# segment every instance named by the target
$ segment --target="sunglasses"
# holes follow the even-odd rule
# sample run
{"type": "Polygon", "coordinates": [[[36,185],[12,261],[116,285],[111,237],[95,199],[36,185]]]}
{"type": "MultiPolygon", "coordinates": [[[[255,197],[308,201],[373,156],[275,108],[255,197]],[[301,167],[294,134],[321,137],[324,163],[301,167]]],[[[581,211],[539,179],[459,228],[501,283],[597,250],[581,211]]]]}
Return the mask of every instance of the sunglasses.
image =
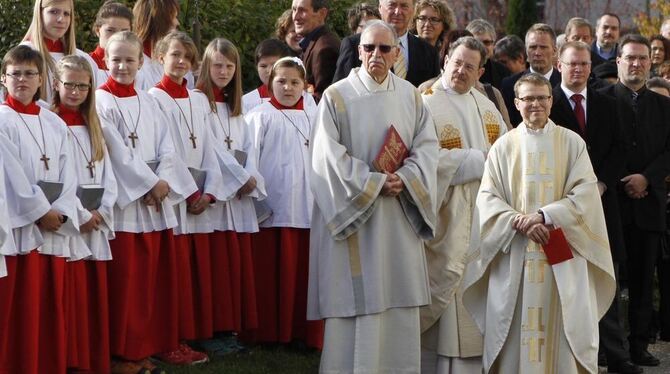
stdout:
{"type": "Polygon", "coordinates": [[[385,54],[390,52],[394,46],[379,44],[381,45],[369,44],[362,44],[363,50],[367,53],[371,53],[377,48],[379,48],[380,52],[385,54]]]}

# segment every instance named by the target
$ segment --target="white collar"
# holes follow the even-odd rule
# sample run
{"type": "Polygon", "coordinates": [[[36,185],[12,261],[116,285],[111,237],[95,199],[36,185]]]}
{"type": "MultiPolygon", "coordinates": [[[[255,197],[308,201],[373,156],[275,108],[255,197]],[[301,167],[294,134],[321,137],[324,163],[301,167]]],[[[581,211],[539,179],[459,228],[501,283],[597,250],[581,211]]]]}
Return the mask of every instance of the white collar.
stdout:
{"type": "MultiPolygon", "coordinates": [[[[547,79],[551,81],[551,77],[554,69],[553,66],[547,74],[541,74],[542,75],[547,79]]],[[[535,71],[531,68],[533,67],[531,67],[529,68],[530,72],[539,74],[541,73],[535,71]]]]}
{"type": "Polygon", "coordinates": [[[561,84],[561,88],[568,99],[571,99],[574,94],[581,94],[585,101],[587,98],[587,89],[585,86],[584,89],[580,92],[574,92],[569,89],[562,83],[561,84]]]}
{"type": "Polygon", "coordinates": [[[403,48],[406,50],[408,49],[408,32],[406,32],[406,33],[398,38],[399,41],[403,48]]]}
{"type": "Polygon", "coordinates": [[[380,84],[368,73],[366,69],[361,66],[359,70],[358,75],[364,85],[368,91],[373,92],[388,91],[390,86],[390,81],[391,81],[390,77],[392,74],[389,70],[389,72],[384,80],[380,84]]]}

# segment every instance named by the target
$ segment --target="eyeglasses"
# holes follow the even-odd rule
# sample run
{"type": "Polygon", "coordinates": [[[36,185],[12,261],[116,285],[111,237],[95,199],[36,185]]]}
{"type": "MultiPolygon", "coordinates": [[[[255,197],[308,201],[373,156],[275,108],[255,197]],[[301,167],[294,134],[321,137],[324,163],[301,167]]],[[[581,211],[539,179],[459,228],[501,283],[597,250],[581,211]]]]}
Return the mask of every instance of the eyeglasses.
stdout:
{"type": "Polygon", "coordinates": [[[435,17],[422,16],[418,16],[417,19],[417,21],[419,21],[423,23],[425,23],[429,22],[434,25],[441,23],[443,21],[439,18],[435,17]]]}
{"type": "Polygon", "coordinates": [[[541,95],[543,96],[534,96],[518,97],[517,99],[523,102],[531,104],[532,103],[536,102],[536,101],[540,103],[546,103],[553,96],[547,96],[541,95]]]}
{"type": "Polygon", "coordinates": [[[462,66],[467,72],[472,73],[478,70],[479,67],[465,62],[461,60],[455,60],[457,59],[453,60],[453,63],[456,69],[460,69],[462,66]]]}
{"type": "Polygon", "coordinates": [[[67,90],[76,90],[82,92],[88,91],[91,87],[91,85],[89,84],[83,83],[65,82],[61,80],[59,80],[67,90]]]}
{"type": "Polygon", "coordinates": [[[381,44],[380,45],[370,44],[362,44],[363,50],[368,53],[372,53],[377,48],[379,48],[380,52],[385,54],[391,52],[391,51],[394,46],[381,44]]]}
{"type": "Polygon", "coordinates": [[[577,67],[585,68],[591,65],[591,62],[569,62],[561,61],[562,64],[569,67],[573,69],[577,67]]]}
{"type": "Polygon", "coordinates": [[[22,77],[28,80],[33,79],[40,75],[38,71],[33,71],[27,70],[29,71],[15,71],[10,73],[6,73],[5,75],[12,78],[17,80],[22,78],[22,77]]]}

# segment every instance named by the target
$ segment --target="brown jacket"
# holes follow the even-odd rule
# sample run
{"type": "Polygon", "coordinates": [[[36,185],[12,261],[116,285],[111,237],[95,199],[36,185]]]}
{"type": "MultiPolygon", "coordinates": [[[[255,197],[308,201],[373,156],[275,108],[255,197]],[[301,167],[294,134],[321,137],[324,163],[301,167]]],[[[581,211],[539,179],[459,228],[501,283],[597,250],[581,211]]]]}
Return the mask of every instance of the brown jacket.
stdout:
{"type": "Polygon", "coordinates": [[[301,57],[305,65],[307,76],[307,84],[313,86],[313,94],[316,101],[319,101],[323,92],[332,82],[336,67],[336,63],[339,55],[340,41],[339,37],[325,25],[319,29],[315,35],[310,35],[311,38],[301,57]]]}

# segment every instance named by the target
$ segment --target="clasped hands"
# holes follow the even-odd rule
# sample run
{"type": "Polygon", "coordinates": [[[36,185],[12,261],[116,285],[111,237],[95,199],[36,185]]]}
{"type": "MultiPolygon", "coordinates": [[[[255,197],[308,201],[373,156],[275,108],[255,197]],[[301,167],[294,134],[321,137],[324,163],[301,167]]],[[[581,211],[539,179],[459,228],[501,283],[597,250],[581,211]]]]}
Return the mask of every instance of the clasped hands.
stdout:
{"type": "Polygon", "coordinates": [[[550,230],[549,226],[544,224],[544,218],[542,214],[538,213],[532,213],[530,214],[519,214],[515,216],[512,225],[514,229],[520,232],[536,243],[543,245],[549,244],[550,230]]]}
{"type": "Polygon", "coordinates": [[[648,191],[646,190],[648,186],[648,182],[645,176],[641,174],[631,174],[621,179],[621,182],[624,182],[624,190],[628,197],[635,199],[642,199],[648,195],[648,191]]]}
{"type": "Polygon", "coordinates": [[[388,197],[394,197],[398,195],[403,191],[404,187],[404,183],[396,173],[392,174],[384,171],[387,177],[381,190],[381,195],[388,197]]]}
{"type": "Polygon", "coordinates": [[[152,188],[148,193],[144,196],[143,201],[146,205],[151,206],[155,206],[156,211],[160,211],[162,202],[168,195],[170,191],[170,188],[167,182],[161,179],[152,188]]]}

